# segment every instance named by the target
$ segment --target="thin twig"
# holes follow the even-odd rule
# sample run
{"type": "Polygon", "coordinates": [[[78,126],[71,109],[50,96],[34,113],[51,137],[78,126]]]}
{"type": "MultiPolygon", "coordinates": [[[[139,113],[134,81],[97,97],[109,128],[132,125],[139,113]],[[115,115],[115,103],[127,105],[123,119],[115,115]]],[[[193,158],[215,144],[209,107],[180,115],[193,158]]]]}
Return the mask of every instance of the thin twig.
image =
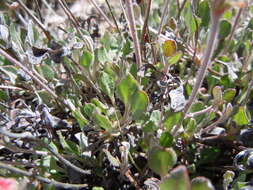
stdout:
{"type": "Polygon", "coordinates": [[[188,114],[184,117],[187,118],[193,118],[200,115],[208,113],[211,111],[212,111],[213,107],[214,106],[210,106],[202,110],[188,114]]]}
{"type": "Polygon", "coordinates": [[[105,0],[108,7],[111,15],[116,27],[119,34],[121,35],[121,31],[120,30],[116,19],[114,14],[113,13],[112,9],[108,1],[109,0],[105,0]]]}
{"type": "Polygon", "coordinates": [[[125,1],[126,9],[127,19],[130,32],[133,39],[135,53],[136,59],[137,69],[139,70],[141,68],[142,62],[141,57],[140,46],[139,41],[137,35],[136,25],[134,17],[133,4],[132,0],[127,0],[125,1]]]}
{"type": "Polygon", "coordinates": [[[17,90],[23,90],[23,89],[18,87],[12,86],[0,85],[0,89],[4,89],[17,90]]]}
{"type": "Polygon", "coordinates": [[[4,142],[6,143],[0,143],[0,145],[3,145],[4,147],[5,148],[12,152],[17,153],[26,153],[38,155],[43,156],[47,156],[49,153],[45,151],[43,151],[33,150],[20,148],[10,143],[4,142]]]}
{"type": "Polygon", "coordinates": [[[67,160],[62,156],[50,147],[49,145],[42,142],[40,143],[48,150],[49,150],[51,154],[52,154],[62,162],[66,165],[70,167],[76,171],[82,174],[87,175],[91,174],[92,173],[88,170],[83,170],[83,169],[76,166],[69,161],[67,160]]]}
{"type": "Polygon", "coordinates": [[[24,161],[10,161],[2,160],[1,162],[4,164],[14,165],[18,165],[24,167],[34,168],[38,166],[34,163],[30,162],[26,161],[28,162],[24,161]]]}
{"type": "Polygon", "coordinates": [[[216,113],[219,114],[220,117],[214,122],[205,128],[201,131],[201,134],[206,133],[209,131],[213,130],[217,125],[223,121],[224,121],[225,116],[223,115],[225,114],[219,111],[216,113]]]}
{"type": "Polygon", "coordinates": [[[19,133],[13,133],[9,131],[2,128],[0,128],[0,134],[1,134],[8,137],[13,138],[22,139],[26,139],[37,142],[40,145],[44,147],[53,155],[66,165],[70,167],[76,171],[82,174],[86,175],[92,173],[88,170],[83,170],[83,169],[76,166],[69,161],[65,159],[65,158],[55,151],[47,144],[45,143],[41,140],[37,138],[30,133],[29,132],[19,133]]]}
{"type": "Polygon", "coordinates": [[[48,0],[42,0],[42,1],[45,5],[48,10],[50,10],[50,13],[51,11],[54,15],[58,16],[58,15],[55,11],[54,9],[53,11],[53,9],[49,4],[47,1],[48,0]]]}
{"type": "Polygon", "coordinates": [[[58,0],[58,1],[64,12],[72,23],[76,29],[77,32],[80,36],[83,41],[84,41],[87,48],[90,52],[93,52],[93,48],[92,43],[91,45],[89,38],[88,40],[87,36],[83,35],[79,27],[80,25],[76,18],[75,17],[69,9],[67,5],[62,0],[58,0]]]}
{"type": "Polygon", "coordinates": [[[25,67],[22,63],[15,59],[7,53],[4,50],[0,49],[0,55],[1,55],[7,59],[9,61],[15,65],[19,67],[27,74],[37,83],[50,94],[56,99],[59,97],[47,86],[47,85],[42,82],[41,81],[41,80],[31,73],[29,69],[25,67]]]}
{"type": "Polygon", "coordinates": [[[243,100],[240,106],[242,106],[246,104],[249,100],[250,95],[253,88],[253,77],[249,83],[246,93],[244,100],[244,102],[243,100]]]}
{"type": "Polygon", "coordinates": [[[161,34],[163,25],[164,25],[165,18],[167,14],[168,10],[169,0],[166,0],[164,4],[163,10],[160,23],[158,29],[157,38],[155,39],[158,39],[160,34],[161,34]]]}
{"type": "Polygon", "coordinates": [[[76,184],[64,183],[53,180],[37,175],[33,174],[35,173],[25,171],[21,169],[14,167],[5,163],[0,162],[0,168],[2,168],[10,171],[16,174],[21,174],[21,175],[34,178],[44,183],[52,185],[56,187],[58,187],[66,189],[79,189],[88,187],[88,185],[86,184],[76,184]]]}
{"type": "Polygon", "coordinates": [[[224,49],[222,53],[226,53],[231,43],[232,38],[234,34],[240,20],[240,17],[244,9],[245,8],[240,8],[236,16],[235,21],[232,28],[231,32],[227,41],[228,43],[224,49]]]}
{"type": "Polygon", "coordinates": [[[17,0],[17,1],[20,5],[26,12],[34,21],[41,29],[44,33],[49,41],[51,41],[52,38],[49,32],[43,24],[35,17],[27,7],[22,1],[23,0],[17,0]]]}
{"type": "Polygon", "coordinates": [[[42,22],[43,21],[42,16],[40,9],[38,0],[35,0],[36,9],[37,9],[40,21],[42,22]]]}
{"type": "Polygon", "coordinates": [[[146,33],[148,29],[148,20],[150,12],[151,6],[152,1],[150,0],[148,0],[147,5],[147,7],[145,11],[144,22],[141,35],[141,41],[140,45],[141,43],[140,48],[142,53],[144,49],[144,47],[145,41],[144,43],[146,33]]]}
{"type": "Polygon", "coordinates": [[[194,86],[188,101],[185,106],[183,111],[183,115],[182,119],[179,124],[176,125],[172,132],[172,135],[175,135],[179,129],[182,122],[195,100],[197,96],[199,90],[202,84],[205,77],[207,71],[211,62],[212,54],[213,56],[214,46],[216,41],[219,24],[220,19],[223,14],[225,10],[220,10],[220,6],[225,2],[223,1],[212,1],[211,4],[212,13],[211,16],[211,27],[206,48],[200,67],[197,73],[195,85],[194,86]]]}
{"type": "Polygon", "coordinates": [[[65,13],[73,23],[76,28],[78,28],[80,25],[76,18],[75,17],[69,9],[68,6],[66,6],[65,2],[63,0],[59,0],[57,1],[61,4],[60,5],[63,9],[65,13]]]}
{"type": "MultiPolygon", "coordinates": [[[[188,0],[184,0],[181,6],[178,11],[177,20],[179,20],[183,9],[187,1],[188,0]]],[[[180,6],[180,5],[179,4],[179,6],[180,6]]]]}
{"type": "Polygon", "coordinates": [[[111,27],[115,28],[114,24],[113,24],[107,16],[103,11],[98,5],[95,0],[89,0],[93,5],[97,11],[101,14],[102,18],[103,16],[106,21],[110,26],[111,27]]]}
{"type": "Polygon", "coordinates": [[[1,134],[8,137],[13,138],[28,139],[34,141],[36,141],[37,140],[35,136],[33,136],[30,132],[18,133],[13,133],[6,130],[1,127],[0,130],[0,134],[1,134]]]}
{"type": "Polygon", "coordinates": [[[129,168],[125,173],[125,175],[131,183],[133,186],[134,184],[134,187],[138,190],[142,190],[138,183],[133,176],[129,168]]]}
{"type": "Polygon", "coordinates": [[[195,100],[200,87],[201,87],[202,84],[208,68],[211,62],[212,55],[214,50],[214,45],[216,41],[217,33],[219,25],[219,22],[221,15],[214,15],[213,13],[212,18],[212,22],[208,40],[205,53],[204,54],[204,58],[203,56],[202,62],[197,74],[196,81],[191,94],[187,103],[185,106],[184,111],[184,115],[187,114],[188,111],[195,100]]]}

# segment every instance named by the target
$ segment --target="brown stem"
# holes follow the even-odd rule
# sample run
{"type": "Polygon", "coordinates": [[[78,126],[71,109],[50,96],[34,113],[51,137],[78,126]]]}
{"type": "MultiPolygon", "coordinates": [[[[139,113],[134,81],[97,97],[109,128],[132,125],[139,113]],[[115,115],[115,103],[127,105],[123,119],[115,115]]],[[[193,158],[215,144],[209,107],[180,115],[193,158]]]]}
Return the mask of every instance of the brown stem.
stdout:
{"type": "Polygon", "coordinates": [[[138,41],[136,26],[134,17],[133,8],[133,4],[132,0],[126,0],[125,2],[126,6],[126,10],[128,23],[130,32],[133,39],[135,53],[136,59],[137,69],[140,69],[142,64],[140,48],[139,39],[138,41]]]}
{"type": "Polygon", "coordinates": [[[216,39],[217,34],[219,25],[219,22],[221,15],[217,15],[213,14],[212,16],[212,20],[211,29],[209,33],[209,36],[206,48],[203,59],[197,74],[196,81],[191,94],[187,103],[185,106],[184,111],[183,110],[184,116],[188,112],[191,106],[195,100],[200,87],[201,87],[202,84],[205,77],[206,73],[211,61],[212,55],[214,50],[214,46],[216,39]]]}
{"type": "Polygon", "coordinates": [[[200,115],[207,113],[210,113],[212,111],[213,107],[214,106],[210,106],[202,110],[192,113],[186,115],[185,118],[193,118],[200,115]]]}
{"type": "Polygon", "coordinates": [[[79,27],[79,23],[76,19],[75,17],[69,9],[68,6],[66,6],[65,2],[63,0],[59,0],[57,1],[61,4],[60,5],[63,9],[65,13],[69,18],[72,22],[77,29],[79,27]]]}
{"type": "Polygon", "coordinates": [[[148,5],[145,12],[144,24],[143,25],[141,39],[141,44],[140,42],[141,46],[140,44],[141,53],[143,51],[145,42],[144,41],[147,29],[149,28],[147,28],[148,24],[148,20],[150,12],[151,4],[152,1],[150,0],[148,0],[147,5],[148,5]]]}
{"type": "Polygon", "coordinates": [[[2,162],[0,162],[0,168],[2,168],[10,171],[16,174],[21,174],[21,175],[34,178],[44,183],[46,183],[52,185],[56,187],[64,188],[64,189],[68,188],[75,189],[85,188],[89,185],[85,184],[74,184],[64,183],[49,179],[41,176],[33,174],[35,173],[25,171],[25,170],[20,169],[7,164],[2,162]]]}
{"type": "Polygon", "coordinates": [[[22,63],[15,59],[7,53],[4,50],[0,49],[0,55],[1,55],[7,59],[9,61],[15,65],[19,67],[27,74],[37,83],[50,94],[56,99],[59,97],[45,84],[38,78],[30,72],[31,71],[22,64],[22,63]]]}
{"type": "Polygon", "coordinates": [[[228,43],[225,48],[223,52],[224,53],[226,53],[231,43],[232,38],[236,29],[236,27],[237,27],[240,20],[240,17],[244,9],[245,8],[240,8],[236,16],[235,21],[233,25],[232,30],[227,41],[228,43]]]}
{"type": "Polygon", "coordinates": [[[168,10],[169,0],[166,0],[164,4],[163,10],[160,23],[158,29],[157,38],[155,39],[158,39],[160,34],[161,34],[162,28],[164,23],[165,17],[167,13],[168,10]]]}
{"type": "Polygon", "coordinates": [[[111,15],[116,27],[119,34],[121,35],[121,31],[120,30],[116,19],[114,15],[111,7],[108,1],[109,0],[105,0],[108,7],[111,15]]]}
{"type": "Polygon", "coordinates": [[[44,33],[49,41],[51,41],[52,38],[49,32],[43,24],[33,15],[27,7],[22,1],[23,0],[17,0],[17,1],[20,5],[27,13],[34,21],[41,29],[44,33]]]}
{"type": "Polygon", "coordinates": [[[82,174],[86,175],[92,173],[88,170],[85,170],[81,168],[80,168],[73,164],[69,161],[67,160],[57,152],[51,148],[48,144],[45,143],[41,140],[32,135],[30,132],[18,133],[13,133],[2,128],[0,128],[0,134],[1,134],[8,137],[12,138],[25,139],[33,141],[38,143],[38,145],[42,146],[47,149],[50,153],[60,160],[61,162],[70,167],[74,170],[82,174]]]}
{"type": "Polygon", "coordinates": [[[93,5],[95,8],[102,16],[110,26],[111,27],[115,28],[113,27],[115,27],[108,17],[107,16],[103,11],[98,5],[95,1],[96,0],[89,0],[93,5]]]}

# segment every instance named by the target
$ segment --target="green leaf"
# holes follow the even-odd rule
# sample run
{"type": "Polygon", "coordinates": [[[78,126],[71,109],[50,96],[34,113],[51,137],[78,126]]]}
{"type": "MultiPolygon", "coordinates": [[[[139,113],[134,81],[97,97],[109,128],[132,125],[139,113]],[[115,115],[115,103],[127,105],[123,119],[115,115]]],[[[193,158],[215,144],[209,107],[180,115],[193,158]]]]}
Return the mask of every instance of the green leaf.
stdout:
{"type": "Polygon", "coordinates": [[[233,121],[235,121],[238,126],[240,126],[247,125],[248,123],[247,117],[246,115],[245,108],[244,106],[240,106],[237,112],[233,117],[233,121]]]}
{"type": "Polygon", "coordinates": [[[252,17],[249,21],[248,25],[248,29],[249,27],[252,31],[253,29],[253,19],[252,17]]]}
{"type": "Polygon", "coordinates": [[[219,32],[219,37],[221,38],[225,38],[230,34],[232,27],[231,23],[230,22],[226,20],[222,20],[220,23],[219,32]]]}
{"type": "Polygon", "coordinates": [[[224,93],[223,98],[225,101],[230,102],[233,100],[236,94],[236,90],[233,88],[228,88],[230,89],[226,89],[224,93]]]}
{"type": "Polygon", "coordinates": [[[32,20],[29,20],[27,26],[27,34],[26,38],[30,45],[35,45],[35,40],[34,33],[33,28],[34,30],[33,26],[34,28],[34,24],[32,20]]]}
{"type": "Polygon", "coordinates": [[[163,190],[187,190],[191,189],[190,185],[190,181],[189,176],[187,170],[185,166],[178,166],[170,172],[168,176],[165,177],[162,181],[160,185],[160,189],[163,190]]]}
{"type": "Polygon", "coordinates": [[[130,108],[131,106],[132,115],[133,119],[139,119],[143,114],[146,110],[149,103],[149,99],[148,96],[145,91],[139,90],[140,91],[136,91],[133,95],[130,100],[131,105],[130,108]]]}
{"type": "Polygon", "coordinates": [[[198,177],[194,178],[191,182],[191,186],[192,186],[191,190],[215,190],[215,189],[210,180],[204,177],[198,177]]]}
{"type": "Polygon", "coordinates": [[[235,172],[233,171],[227,170],[223,175],[223,183],[224,189],[228,189],[231,182],[232,184],[233,181],[235,176],[235,172]]]}
{"type": "Polygon", "coordinates": [[[114,167],[119,167],[120,166],[120,162],[118,158],[113,156],[112,155],[108,150],[104,149],[103,150],[107,157],[111,165],[116,166],[114,167]]]}
{"type": "MultiPolygon", "coordinates": [[[[191,106],[190,110],[190,114],[191,113],[195,112],[200,111],[206,108],[203,103],[204,102],[200,102],[200,101],[195,103],[191,106]]],[[[196,116],[195,119],[197,123],[201,122],[202,120],[205,116],[205,114],[201,114],[203,115],[196,116]]]]}
{"type": "Polygon", "coordinates": [[[127,39],[122,49],[123,55],[124,56],[126,56],[132,52],[133,50],[131,47],[131,42],[127,39]]]}
{"type": "Polygon", "coordinates": [[[175,152],[172,148],[168,148],[164,149],[160,147],[155,146],[153,147],[152,147],[148,154],[148,164],[149,166],[153,171],[161,176],[165,176],[168,172],[169,168],[170,169],[176,164],[177,160],[177,156],[175,152]]]}
{"type": "Polygon", "coordinates": [[[93,113],[96,108],[96,106],[92,103],[86,103],[82,108],[82,112],[88,117],[92,117],[93,113]]]}
{"type": "Polygon", "coordinates": [[[9,30],[7,26],[0,24],[0,40],[2,40],[6,43],[8,43],[9,39],[9,30]]]}
{"type": "Polygon", "coordinates": [[[108,118],[108,117],[105,116],[101,114],[96,111],[93,114],[92,120],[93,120],[95,124],[104,129],[107,131],[111,131],[113,129],[113,125],[112,124],[108,118]]]}
{"type": "Polygon", "coordinates": [[[161,119],[161,112],[158,110],[154,110],[151,114],[149,120],[153,122],[155,125],[158,125],[161,119]]]}
{"type": "Polygon", "coordinates": [[[164,122],[164,125],[168,131],[170,131],[174,125],[178,124],[180,121],[182,117],[182,112],[173,112],[169,111],[169,112],[165,114],[168,115],[164,122]]]}
{"type": "Polygon", "coordinates": [[[194,34],[197,28],[196,22],[192,12],[191,4],[190,1],[187,1],[185,4],[183,11],[183,15],[184,17],[185,23],[188,29],[191,34],[194,34]]]}
{"type": "Polygon", "coordinates": [[[89,69],[93,61],[93,57],[92,53],[86,50],[83,50],[83,54],[80,59],[80,62],[81,66],[82,66],[87,69],[89,69]]]}
{"type": "MultiPolygon", "coordinates": [[[[15,67],[7,65],[3,67],[0,67],[0,71],[9,77],[11,83],[15,84],[15,80],[17,79],[18,73],[17,75],[18,71],[15,67]]],[[[1,59],[0,61],[2,61],[1,59]]]]}
{"type": "Polygon", "coordinates": [[[117,88],[117,91],[120,99],[125,105],[126,106],[130,105],[130,99],[133,94],[138,90],[138,84],[137,82],[131,74],[128,74],[126,77],[121,80],[117,88]]]}
{"type": "Polygon", "coordinates": [[[206,27],[208,27],[208,25],[210,21],[210,10],[208,0],[203,0],[205,1],[200,2],[198,10],[198,15],[201,19],[201,26],[206,27]]]}
{"type": "Polygon", "coordinates": [[[55,78],[55,74],[52,68],[48,65],[41,65],[41,70],[43,75],[47,80],[51,81],[55,78]]]}
{"type": "Polygon", "coordinates": [[[58,152],[58,147],[52,142],[48,143],[50,142],[44,142],[47,143],[49,145],[50,149],[54,150],[53,151],[58,153],[59,151],[58,152]]]}
{"type": "Polygon", "coordinates": [[[109,51],[111,49],[116,48],[118,47],[117,40],[110,32],[106,32],[102,38],[101,37],[101,42],[104,46],[105,49],[109,51]]]}
{"type": "Polygon", "coordinates": [[[37,93],[40,103],[43,103],[50,107],[52,106],[52,99],[53,101],[52,95],[48,93],[48,92],[44,90],[39,90],[41,91],[37,91],[37,93]]]}
{"type": "Polygon", "coordinates": [[[174,139],[172,135],[168,132],[163,132],[160,138],[160,145],[164,147],[171,147],[174,139]]]}
{"type": "Polygon", "coordinates": [[[230,88],[234,87],[234,82],[230,79],[229,75],[224,75],[226,76],[222,76],[220,80],[220,85],[224,86],[224,88],[230,88]]]}
{"type": "Polygon", "coordinates": [[[200,161],[199,159],[198,164],[207,164],[214,163],[214,159],[215,160],[219,158],[219,155],[220,157],[222,153],[220,149],[213,147],[207,147],[201,151],[200,154],[200,161]]]}
{"type": "Polygon", "coordinates": [[[193,136],[197,128],[196,120],[194,118],[190,118],[188,122],[187,121],[187,126],[185,130],[185,134],[186,134],[188,139],[191,139],[193,136]]]}
{"type": "Polygon", "coordinates": [[[100,109],[103,114],[107,114],[107,110],[110,109],[96,98],[94,98],[91,100],[91,104],[92,102],[95,106],[96,104],[96,107],[100,109]]]}
{"type": "Polygon", "coordinates": [[[104,188],[102,187],[92,187],[92,190],[104,190],[104,188]]]}
{"type": "Polygon", "coordinates": [[[222,91],[220,86],[215,86],[212,91],[214,99],[213,104],[213,105],[217,107],[218,106],[220,106],[223,102],[222,91]]]}
{"type": "Polygon", "coordinates": [[[0,100],[7,101],[9,97],[6,91],[0,90],[0,100]]]}
{"type": "Polygon", "coordinates": [[[148,133],[157,131],[158,126],[152,121],[150,121],[144,125],[142,129],[145,133],[148,133]]]}
{"type": "Polygon", "coordinates": [[[66,144],[67,143],[69,148],[70,148],[69,152],[71,152],[78,156],[82,155],[81,154],[81,151],[79,145],[74,142],[70,140],[66,140],[66,144]]]}
{"type": "Polygon", "coordinates": [[[177,63],[181,58],[183,54],[182,52],[179,52],[175,54],[175,55],[170,58],[169,57],[168,64],[171,65],[177,63]]]}
{"type": "Polygon", "coordinates": [[[99,79],[99,85],[102,91],[103,92],[107,95],[112,99],[114,99],[114,95],[115,85],[114,78],[107,73],[106,72],[102,72],[99,79]]]}
{"type": "Polygon", "coordinates": [[[65,140],[65,138],[60,131],[57,131],[57,133],[59,137],[60,142],[64,150],[67,152],[73,153],[77,155],[78,157],[80,154],[79,146],[73,142],[71,141],[65,140]]]}
{"type": "Polygon", "coordinates": [[[223,18],[229,20],[233,18],[233,14],[234,14],[232,10],[230,9],[224,12],[226,13],[223,14],[223,18]]]}
{"type": "Polygon", "coordinates": [[[102,47],[98,49],[95,49],[95,53],[96,59],[99,61],[97,62],[104,63],[105,63],[109,61],[111,59],[108,58],[108,54],[107,50],[103,47],[102,47]]]}
{"type": "Polygon", "coordinates": [[[175,41],[171,39],[170,40],[166,40],[162,45],[163,52],[166,57],[169,57],[175,54],[177,50],[177,46],[175,41]]]}
{"type": "Polygon", "coordinates": [[[76,110],[72,111],[72,114],[73,116],[77,121],[81,129],[86,125],[89,123],[87,119],[84,117],[80,111],[81,110],[76,110]]]}
{"type": "Polygon", "coordinates": [[[22,44],[23,44],[20,35],[21,37],[20,32],[20,30],[16,29],[16,25],[15,23],[11,23],[10,27],[9,28],[9,33],[11,37],[12,41],[12,47],[14,51],[18,53],[19,56],[23,55],[24,51],[22,44]]]}

